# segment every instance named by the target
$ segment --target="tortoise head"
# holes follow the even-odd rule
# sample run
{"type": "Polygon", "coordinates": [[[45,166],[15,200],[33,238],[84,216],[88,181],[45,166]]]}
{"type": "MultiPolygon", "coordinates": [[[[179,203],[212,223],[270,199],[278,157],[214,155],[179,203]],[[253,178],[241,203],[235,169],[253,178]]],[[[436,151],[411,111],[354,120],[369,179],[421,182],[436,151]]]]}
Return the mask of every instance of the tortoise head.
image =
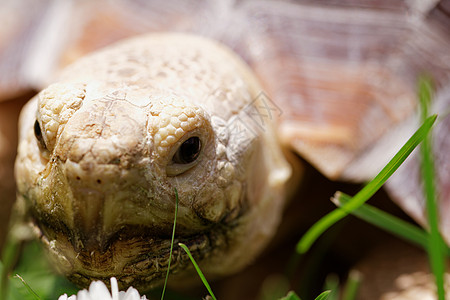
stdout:
{"type": "Polygon", "coordinates": [[[188,258],[177,245],[181,241],[188,246],[207,274],[214,277],[237,271],[250,262],[268,241],[275,229],[283,206],[284,184],[291,171],[276,146],[268,143],[274,137],[269,123],[262,130],[251,118],[248,109],[257,109],[258,103],[252,102],[257,94],[253,84],[255,80],[240,60],[216,43],[194,37],[157,35],[139,39],[93,55],[69,68],[61,81],[48,87],[27,105],[22,115],[22,135],[16,166],[19,200],[25,202],[30,220],[58,269],[79,285],[86,286],[93,279],[107,280],[114,275],[122,287],[132,285],[143,290],[161,283],[167,271],[177,193],[179,201],[174,253],[170,271],[174,276],[187,277],[192,271],[188,258]],[[116,73],[111,71],[111,64],[126,54],[127,58],[116,73]],[[233,112],[224,112],[222,108],[227,98],[235,102],[233,112]],[[168,63],[155,73],[152,65],[166,59],[168,63]],[[149,67],[133,79],[136,65],[149,67]],[[126,52],[124,48],[145,49],[147,54],[126,52]],[[180,39],[188,45],[181,50],[175,50],[180,39]],[[171,57],[164,56],[161,47],[171,53],[171,57]],[[159,60],[144,61],[159,55],[159,60]],[[211,78],[215,80],[208,86],[205,82],[211,78]],[[92,71],[88,65],[97,65],[92,71]],[[147,83],[155,80],[159,85],[147,83]]]}

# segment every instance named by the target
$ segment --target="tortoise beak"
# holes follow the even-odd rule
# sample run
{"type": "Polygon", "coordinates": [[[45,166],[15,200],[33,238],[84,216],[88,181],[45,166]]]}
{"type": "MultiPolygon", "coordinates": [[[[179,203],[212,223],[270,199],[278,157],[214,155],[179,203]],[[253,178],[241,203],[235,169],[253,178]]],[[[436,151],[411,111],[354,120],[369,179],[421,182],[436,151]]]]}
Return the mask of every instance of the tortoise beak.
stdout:
{"type": "Polygon", "coordinates": [[[77,248],[82,247],[89,252],[97,250],[103,251],[105,248],[110,236],[105,234],[102,229],[103,220],[104,194],[97,190],[85,188],[81,191],[75,188],[74,193],[83,196],[76,199],[74,203],[74,224],[76,229],[74,238],[77,242],[73,244],[77,248]]]}

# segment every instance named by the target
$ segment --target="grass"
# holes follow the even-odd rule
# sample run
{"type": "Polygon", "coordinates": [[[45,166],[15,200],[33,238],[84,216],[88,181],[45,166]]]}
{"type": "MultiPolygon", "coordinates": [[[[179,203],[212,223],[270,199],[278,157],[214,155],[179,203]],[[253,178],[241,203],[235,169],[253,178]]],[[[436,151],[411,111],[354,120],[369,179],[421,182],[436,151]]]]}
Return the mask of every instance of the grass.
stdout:
{"type": "Polygon", "coordinates": [[[185,244],[181,243],[179,243],[179,245],[188,255],[198,274],[213,300],[216,300],[216,298],[206,278],[202,272],[200,268],[193,257],[188,248],[185,244]]]}
{"type": "Polygon", "coordinates": [[[434,170],[434,163],[432,153],[430,130],[436,119],[436,115],[428,116],[429,107],[432,97],[432,85],[429,78],[421,78],[419,82],[419,89],[418,93],[421,106],[421,117],[423,124],[378,175],[353,197],[337,192],[333,198],[338,208],[329,213],[312,226],[310,230],[304,235],[297,245],[297,251],[302,254],[309,250],[314,241],[327,229],[350,213],[365,220],[370,223],[424,248],[428,253],[431,269],[435,278],[438,300],[445,300],[444,276],[445,272],[445,260],[450,252],[439,231],[439,219],[435,187],[434,170]],[[375,193],[421,142],[421,161],[422,181],[424,185],[424,193],[426,201],[426,208],[429,230],[426,231],[368,205],[364,203],[375,193]]]}
{"type": "MultiPolygon", "coordinates": [[[[337,191],[332,200],[338,207],[314,224],[311,228],[302,238],[297,245],[296,249],[298,253],[302,254],[308,251],[313,243],[331,226],[348,215],[352,214],[401,238],[427,250],[431,267],[436,281],[438,300],[445,300],[444,277],[445,256],[450,255],[450,249],[444,242],[439,231],[439,217],[437,208],[434,173],[434,164],[432,154],[430,131],[437,116],[428,116],[428,108],[432,98],[432,86],[430,80],[422,79],[419,84],[419,98],[421,103],[423,124],[379,174],[358,193],[353,197],[337,191]],[[387,180],[421,142],[422,177],[429,226],[426,230],[395,217],[365,203],[387,180]]],[[[0,294],[0,299],[14,300],[19,299],[55,299],[55,289],[58,296],[65,292],[70,294],[70,287],[64,290],[65,284],[35,261],[36,253],[25,255],[24,259],[16,270],[25,277],[31,279],[26,281],[18,275],[22,283],[18,286],[18,280],[7,276],[10,270],[17,245],[11,244],[4,253],[3,259],[4,267],[0,264],[0,272],[2,276],[2,290],[0,294]],[[12,287],[7,295],[5,288],[6,284],[12,287]],[[40,287],[34,291],[30,286],[40,287]],[[43,285],[42,279],[49,281],[43,285]]],[[[344,288],[340,286],[337,279],[328,278],[326,289],[331,288],[315,298],[317,300],[338,300],[338,290],[342,290],[343,300],[355,300],[361,279],[359,274],[351,272],[344,288]]],[[[168,268],[160,300],[164,299],[171,263],[175,237],[175,233],[179,202],[177,190],[175,188],[175,210],[168,268]]],[[[178,246],[186,252],[194,267],[212,299],[216,298],[206,278],[185,244],[178,243],[178,246]]],[[[279,300],[301,300],[295,292],[291,291],[284,297],[279,300]]]]}
{"type": "Polygon", "coordinates": [[[170,250],[169,255],[169,259],[167,271],[163,288],[161,296],[161,300],[165,299],[164,298],[165,293],[169,275],[172,257],[174,241],[176,225],[177,218],[178,212],[178,207],[179,203],[178,192],[176,188],[174,189],[176,202],[175,209],[173,227],[172,233],[170,250]]]}
{"type": "Polygon", "coordinates": [[[398,168],[410,154],[427,135],[436,119],[437,116],[428,117],[423,124],[413,135],[376,177],[371,181],[358,193],[344,205],[330,212],[313,225],[301,239],[297,245],[297,252],[301,254],[307,252],[320,235],[330,227],[369,200],[382,186],[387,180],[398,168]]]}
{"type": "Polygon", "coordinates": [[[30,295],[36,300],[41,300],[41,298],[39,296],[28,284],[20,275],[16,274],[15,277],[19,279],[23,284],[24,286],[27,290],[29,295],[30,295]]]}
{"type": "Polygon", "coordinates": [[[342,300],[352,300],[356,299],[359,286],[361,283],[361,275],[358,271],[352,270],[349,274],[343,293],[342,300]]]}
{"type": "MultiPolygon", "coordinates": [[[[363,204],[363,205],[351,212],[351,214],[398,237],[402,239],[418,246],[426,250],[427,250],[429,243],[429,233],[417,226],[387,213],[368,204],[363,204]]],[[[332,200],[337,206],[341,206],[349,201],[351,198],[350,196],[341,192],[337,192],[332,200]]],[[[450,249],[447,245],[443,244],[444,250],[447,255],[450,255],[450,249]]]]}
{"type": "MultiPolygon", "coordinates": [[[[421,148],[422,177],[424,185],[424,191],[426,202],[426,209],[428,220],[429,229],[428,252],[431,268],[434,274],[436,282],[438,298],[440,300],[444,300],[445,298],[444,280],[445,266],[445,258],[443,248],[444,242],[439,231],[439,219],[435,186],[434,164],[432,156],[432,148],[431,135],[427,135],[424,139],[421,148]]],[[[430,79],[422,78],[419,83],[419,98],[421,106],[421,112],[422,120],[427,118],[432,96],[432,84],[430,79]]]]}
{"type": "Polygon", "coordinates": [[[75,294],[79,290],[64,277],[57,276],[45,259],[41,259],[45,256],[43,250],[37,242],[33,242],[27,244],[23,249],[21,259],[18,264],[12,272],[8,272],[12,276],[6,276],[8,289],[2,286],[2,300],[36,300],[36,294],[41,299],[45,300],[50,299],[58,299],[59,296],[65,293],[70,294],[75,294]],[[20,278],[14,275],[19,274],[20,278]],[[34,292],[30,292],[31,288],[34,292]]]}

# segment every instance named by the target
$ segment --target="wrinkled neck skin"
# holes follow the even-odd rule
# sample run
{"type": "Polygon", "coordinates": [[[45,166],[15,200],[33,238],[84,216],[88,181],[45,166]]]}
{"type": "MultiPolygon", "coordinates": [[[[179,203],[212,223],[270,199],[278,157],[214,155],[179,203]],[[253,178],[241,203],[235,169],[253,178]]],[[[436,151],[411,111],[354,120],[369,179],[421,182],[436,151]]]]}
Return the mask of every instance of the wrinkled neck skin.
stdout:
{"type": "Polygon", "coordinates": [[[116,276],[121,287],[133,286],[144,291],[161,283],[167,269],[177,190],[179,203],[171,276],[180,279],[191,277],[194,271],[186,254],[177,246],[179,241],[185,243],[210,279],[233,273],[248,265],[266,245],[276,230],[284,203],[285,185],[291,171],[280,150],[273,131],[271,117],[262,111],[262,101],[271,101],[260,97],[262,90],[254,76],[237,56],[217,43],[198,37],[166,34],[145,36],[122,43],[82,59],[64,71],[58,82],[48,87],[26,105],[21,115],[20,142],[16,166],[16,177],[18,189],[18,204],[26,207],[29,221],[48,252],[57,269],[80,286],[86,286],[94,279],[109,281],[109,277],[116,276]],[[183,144],[190,138],[197,139],[201,149],[193,161],[176,161],[183,144]]]}

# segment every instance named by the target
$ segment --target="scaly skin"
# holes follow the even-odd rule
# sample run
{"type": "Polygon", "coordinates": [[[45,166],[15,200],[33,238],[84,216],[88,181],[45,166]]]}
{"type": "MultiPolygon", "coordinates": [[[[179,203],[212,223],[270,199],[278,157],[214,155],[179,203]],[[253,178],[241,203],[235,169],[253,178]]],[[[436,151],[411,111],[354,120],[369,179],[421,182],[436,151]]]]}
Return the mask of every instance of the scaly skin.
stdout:
{"type": "Polygon", "coordinates": [[[122,288],[131,285],[144,290],[161,283],[167,267],[175,204],[175,187],[179,194],[179,208],[171,273],[178,278],[187,278],[194,272],[186,256],[176,242],[186,243],[210,278],[235,272],[247,265],[265,246],[276,229],[284,205],[286,182],[292,172],[280,150],[270,122],[261,127],[254,118],[260,106],[258,96],[262,90],[254,75],[238,57],[220,44],[203,38],[174,34],[155,34],[127,41],[86,57],[66,69],[57,82],[46,89],[28,103],[21,115],[19,152],[16,163],[16,177],[18,189],[18,204],[26,208],[28,220],[45,246],[58,269],[76,283],[84,287],[93,279],[107,280],[114,275],[122,288]],[[193,162],[179,164],[174,157],[182,144],[191,137],[199,137],[201,152],[193,162]]]}

